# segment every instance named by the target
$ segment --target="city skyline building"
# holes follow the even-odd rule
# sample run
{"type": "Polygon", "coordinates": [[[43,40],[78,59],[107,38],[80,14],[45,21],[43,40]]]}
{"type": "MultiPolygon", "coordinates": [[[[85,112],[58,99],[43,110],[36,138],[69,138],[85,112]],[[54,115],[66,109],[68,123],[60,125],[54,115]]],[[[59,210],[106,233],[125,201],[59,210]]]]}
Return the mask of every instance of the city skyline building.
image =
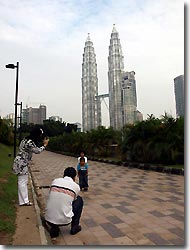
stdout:
{"type": "Polygon", "coordinates": [[[143,115],[138,109],[137,112],[137,121],[139,121],[139,122],[143,121],[143,115]]]}
{"type": "Polygon", "coordinates": [[[44,105],[40,105],[39,108],[27,107],[26,109],[22,109],[22,123],[33,124],[43,124],[43,121],[46,120],[46,106],[44,105]]]}
{"type": "Polygon", "coordinates": [[[135,72],[133,71],[129,72],[124,72],[122,78],[122,85],[121,83],[122,95],[121,103],[122,109],[122,122],[123,126],[126,124],[133,124],[137,119],[137,104],[136,87],[135,72]]]}
{"type": "Polygon", "coordinates": [[[184,117],[184,75],[180,75],[174,78],[174,91],[175,95],[176,111],[176,117],[184,117]]]}
{"type": "Polygon", "coordinates": [[[108,77],[109,99],[109,108],[110,126],[114,128],[114,129],[118,129],[122,128],[123,124],[122,109],[123,109],[122,104],[122,95],[121,82],[122,76],[124,72],[124,57],[122,53],[122,50],[119,37],[119,34],[116,29],[114,24],[112,31],[109,48],[108,65],[108,77]]]}
{"type": "Polygon", "coordinates": [[[126,124],[134,124],[134,122],[143,118],[142,114],[138,111],[138,116],[137,113],[137,100],[136,87],[135,72],[133,71],[129,72],[124,70],[124,58],[120,41],[118,33],[114,23],[113,27],[110,40],[108,60],[108,94],[102,94],[98,95],[98,82],[97,71],[96,56],[94,50],[93,44],[90,38],[89,33],[85,44],[83,57],[82,70],[82,122],[83,132],[88,131],[102,125],[101,112],[101,101],[108,97],[109,99],[109,111],[110,127],[113,127],[115,129],[120,129],[126,124]]]}
{"type": "Polygon", "coordinates": [[[98,100],[97,100],[96,96],[98,96],[98,84],[97,69],[96,56],[95,51],[93,45],[93,43],[90,38],[90,34],[88,32],[88,35],[85,44],[83,56],[82,69],[82,79],[81,77],[82,85],[82,124],[83,132],[88,131],[89,131],[96,128],[101,125],[101,116],[98,114],[102,113],[97,111],[100,109],[98,100]]]}

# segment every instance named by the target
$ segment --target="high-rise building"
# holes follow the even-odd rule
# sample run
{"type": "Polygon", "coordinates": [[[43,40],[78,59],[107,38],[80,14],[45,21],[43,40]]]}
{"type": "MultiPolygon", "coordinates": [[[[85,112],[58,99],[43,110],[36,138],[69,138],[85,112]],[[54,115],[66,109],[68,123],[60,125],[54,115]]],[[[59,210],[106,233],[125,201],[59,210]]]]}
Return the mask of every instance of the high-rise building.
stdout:
{"type": "Polygon", "coordinates": [[[128,124],[133,124],[137,119],[137,104],[136,89],[135,72],[133,71],[129,72],[124,72],[122,78],[121,90],[122,92],[122,100],[121,104],[122,108],[122,117],[123,121],[122,123],[123,125],[128,124]]]}
{"type": "Polygon", "coordinates": [[[137,113],[137,106],[136,87],[135,72],[133,71],[129,72],[124,70],[124,59],[120,42],[119,35],[114,25],[112,30],[109,48],[108,65],[108,80],[109,94],[104,94],[98,95],[98,84],[97,71],[96,56],[94,51],[93,44],[90,38],[89,33],[85,45],[83,57],[82,70],[82,119],[83,131],[88,131],[101,125],[101,101],[105,98],[109,97],[109,107],[110,127],[113,127],[115,129],[120,129],[126,124],[133,124],[135,121],[143,119],[142,114],[138,111],[137,113]]]}
{"type": "Polygon", "coordinates": [[[73,124],[77,126],[77,132],[81,132],[81,123],[77,122],[73,124]]]}
{"type": "Polygon", "coordinates": [[[137,121],[139,121],[139,122],[143,121],[143,115],[138,109],[137,112],[137,121]]]}
{"type": "Polygon", "coordinates": [[[184,75],[180,75],[175,78],[174,79],[174,90],[175,94],[176,110],[176,117],[184,117],[184,75]]]}
{"type": "Polygon", "coordinates": [[[43,121],[46,120],[46,106],[44,105],[40,105],[39,108],[39,124],[43,124],[43,121]]]}
{"type": "Polygon", "coordinates": [[[36,108],[30,107],[22,110],[22,123],[24,123],[31,124],[29,123],[36,124],[43,124],[43,121],[46,120],[46,106],[44,105],[40,105],[39,108],[36,108]]]}
{"type": "Polygon", "coordinates": [[[136,87],[135,72],[133,71],[130,72],[124,71],[124,59],[120,42],[119,35],[114,25],[111,35],[109,50],[108,63],[108,69],[109,69],[108,73],[109,95],[109,104],[110,122],[110,126],[116,129],[120,129],[126,124],[133,124],[137,119],[137,106],[136,87]]]}
{"type": "Polygon", "coordinates": [[[28,108],[24,109],[22,109],[22,115],[21,113],[22,119],[22,123],[27,123],[28,125],[28,108]]]}
{"type": "Polygon", "coordinates": [[[90,38],[90,35],[88,34],[85,44],[83,56],[82,71],[82,80],[81,78],[82,84],[82,124],[83,130],[84,132],[93,129],[97,128],[101,123],[101,117],[97,114],[99,114],[98,109],[99,109],[98,102],[96,98],[97,95],[98,97],[98,87],[97,68],[96,57],[94,49],[93,44],[90,38]]]}
{"type": "Polygon", "coordinates": [[[114,25],[111,35],[110,43],[109,47],[108,66],[108,74],[109,96],[109,108],[110,122],[110,126],[114,128],[114,129],[118,129],[122,128],[123,124],[122,113],[122,91],[121,86],[122,76],[124,72],[124,59],[120,42],[119,35],[114,25]]]}

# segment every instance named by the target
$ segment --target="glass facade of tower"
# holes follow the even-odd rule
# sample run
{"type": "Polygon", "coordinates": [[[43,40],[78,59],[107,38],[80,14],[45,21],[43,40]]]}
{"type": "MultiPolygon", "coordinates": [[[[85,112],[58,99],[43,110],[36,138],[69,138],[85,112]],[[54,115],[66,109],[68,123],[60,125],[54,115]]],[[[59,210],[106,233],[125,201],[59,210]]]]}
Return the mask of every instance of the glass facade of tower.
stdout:
{"type": "Polygon", "coordinates": [[[110,43],[109,47],[108,66],[108,74],[109,96],[109,108],[110,122],[110,126],[114,128],[114,129],[118,129],[122,128],[123,124],[122,115],[122,100],[121,81],[124,70],[124,58],[123,58],[119,35],[114,26],[111,35],[110,43]]]}
{"type": "Polygon", "coordinates": [[[98,84],[97,71],[96,56],[94,50],[93,44],[90,38],[89,33],[86,41],[84,49],[83,57],[82,70],[82,80],[81,78],[82,84],[82,124],[83,130],[84,132],[98,127],[101,123],[100,118],[98,115],[98,106],[96,98],[97,95],[98,97],[98,84]]]}
{"type": "Polygon", "coordinates": [[[129,72],[124,72],[122,79],[122,106],[123,108],[122,113],[123,121],[123,125],[128,124],[133,124],[137,119],[137,106],[136,89],[135,72],[133,71],[129,72]]]}
{"type": "Polygon", "coordinates": [[[176,110],[176,117],[184,117],[184,75],[181,75],[177,77],[174,80],[174,88],[175,94],[176,110]]]}

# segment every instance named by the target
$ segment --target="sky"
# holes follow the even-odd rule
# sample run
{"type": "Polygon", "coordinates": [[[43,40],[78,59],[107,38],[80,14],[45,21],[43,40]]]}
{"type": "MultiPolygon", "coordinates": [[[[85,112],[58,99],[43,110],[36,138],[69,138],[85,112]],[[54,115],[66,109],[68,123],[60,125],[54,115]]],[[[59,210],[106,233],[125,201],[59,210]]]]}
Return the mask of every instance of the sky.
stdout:
{"type": "MultiPolygon", "coordinates": [[[[19,79],[18,102],[22,102],[24,109],[26,106],[37,107],[41,104],[47,105],[47,118],[54,115],[59,116],[67,123],[82,122],[82,87],[81,83],[82,71],[82,59],[85,43],[89,32],[95,51],[96,57],[99,94],[108,94],[108,57],[111,34],[114,23],[119,35],[124,58],[124,71],[135,71],[137,98],[137,108],[143,115],[145,120],[150,113],[159,118],[166,112],[174,117],[176,116],[174,88],[174,78],[184,74],[184,0],[95,0],[31,0],[0,0],[0,116],[3,117],[10,113],[14,113],[16,70],[4,68],[6,64],[19,62],[19,79]]],[[[102,120],[104,126],[109,126],[108,103],[107,99],[102,104],[102,120]]]]}

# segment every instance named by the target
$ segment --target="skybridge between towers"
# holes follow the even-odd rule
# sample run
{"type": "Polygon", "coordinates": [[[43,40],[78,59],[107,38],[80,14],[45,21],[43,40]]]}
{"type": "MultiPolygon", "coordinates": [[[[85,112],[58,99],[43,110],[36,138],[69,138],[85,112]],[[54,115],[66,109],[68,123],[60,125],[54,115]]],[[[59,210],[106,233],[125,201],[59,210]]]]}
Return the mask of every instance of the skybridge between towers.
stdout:
{"type": "Polygon", "coordinates": [[[106,102],[105,103],[105,98],[109,98],[109,94],[100,94],[102,95],[97,95],[96,94],[95,99],[97,102],[98,113],[97,111],[98,114],[99,126],[101,126],[102,119],[101,104],[103,100],[104,102],[104,103],[107,108],[107,109],[109,113],[109,108],[106,102]]]}

